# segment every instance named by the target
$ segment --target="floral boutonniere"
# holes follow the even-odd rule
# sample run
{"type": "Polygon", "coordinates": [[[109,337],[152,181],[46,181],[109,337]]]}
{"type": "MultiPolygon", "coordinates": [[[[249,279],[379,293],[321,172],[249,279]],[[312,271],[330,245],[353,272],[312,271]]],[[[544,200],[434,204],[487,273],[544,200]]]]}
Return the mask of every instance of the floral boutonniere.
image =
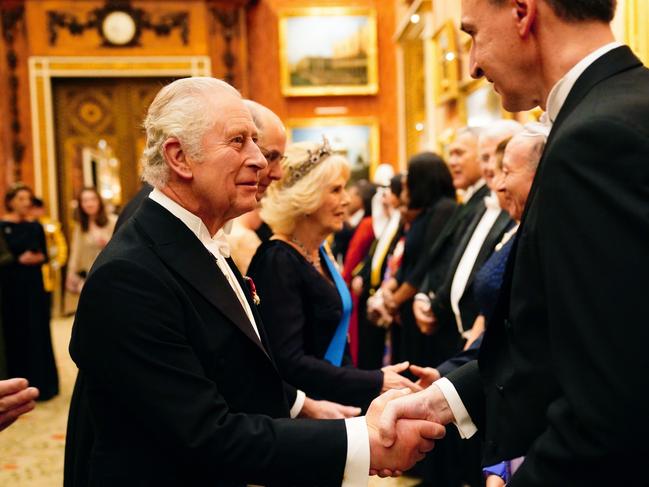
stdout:
{"type": "Polygon", "coordinates": [[[253,279],[247,276],[244,276],[244,279],[248,285],[254,304],[258,306],[260,303],[260,298],[258,294],[257,295],[256,287],[254,283],[253,279]]]}

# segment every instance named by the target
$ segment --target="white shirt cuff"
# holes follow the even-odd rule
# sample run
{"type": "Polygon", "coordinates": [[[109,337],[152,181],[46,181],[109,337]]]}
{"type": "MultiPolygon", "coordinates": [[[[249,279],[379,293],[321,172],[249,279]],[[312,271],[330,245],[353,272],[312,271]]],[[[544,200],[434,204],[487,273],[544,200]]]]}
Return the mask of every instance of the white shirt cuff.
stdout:
{"type": "Polygon", "coordinates": [[[294,419],[299,415],[304,405],[305,400],[306,396],[304,392],[300,390],[297,390],[296,398],[293,405],[290,410],[290,418],[294,419]]]}
{"type": "Polygon", "coordinates": [[[345,419],[347,435],[347,453],[343,479],[341,487],[367,487],[369,482],[370,456],[369,435],[365,417],[357,417],[345,419]]]}
{"type": "Polygon", "coordinates": [[[452,383],[446,378],[442,378],[434,382],[440,389],[450,407],[455,419],[454,423],[458,430],[461,438],[466,439],[470,438],[477,432],[477,428],[473,422],[457,391],[452,383]]]}

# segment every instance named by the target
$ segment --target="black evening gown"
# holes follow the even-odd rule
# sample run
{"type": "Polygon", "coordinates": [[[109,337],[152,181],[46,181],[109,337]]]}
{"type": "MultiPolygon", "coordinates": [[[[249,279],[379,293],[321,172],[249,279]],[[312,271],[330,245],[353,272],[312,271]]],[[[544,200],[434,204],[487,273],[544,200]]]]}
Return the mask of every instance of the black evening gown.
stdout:
{"type": "Polygon", "coordinates": [[[43,285],[41,265],[23,265],[18,262],[19,255],[29,250],[40,252],[47,256],[44,230],[38,222],[16,222],[0,221],[0,229],[14,258],[14,262],[3,268],[1,272],[2,280],[2,319],[4,331],[8,376],[13,377],[23,377],[40,390],[39,400],[47,400],[58,394],[58,376],[52,347],[49,318],[49,300],[43,285]]]}
{"type": "Polygon", "coordinates": [[[278,240],[269,240],[260,246],[252,260],[248,272],[254,281],[260,298],[259,310],[270,343],[270,347],[283,379],[290,384],[302,390],[311,398],[329,400],[366,409],[373,398],[379,395],[382,387],[383,375],[380,370],[359,370],[352,366],[348,345],[345,350],[342,366],[338,367],[331,364],[324,359],[327,348],[338,326],[342,312],[341,299],[333,282],[324,277],[289,244],[278,240]]]}

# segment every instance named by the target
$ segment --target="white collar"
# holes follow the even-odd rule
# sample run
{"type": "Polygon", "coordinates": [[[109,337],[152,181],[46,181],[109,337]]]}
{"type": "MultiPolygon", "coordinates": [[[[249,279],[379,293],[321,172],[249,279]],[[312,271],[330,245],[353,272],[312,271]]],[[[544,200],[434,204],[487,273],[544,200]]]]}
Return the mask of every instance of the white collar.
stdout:
{"type": "Polygon", "coordinates": [[[500,211],[501,209],[498,198],[495,192],[491,191],[488,195],[484,197],[484,199],[485,205],[487,209],[497,210],[500,211]]]}
{"type": "Polygon", "coordinates": [[[226,258],[230,256],[229,246],[226,241],[224,231],[220,229],[212,236],[203,221],[198,217],[183,207],[155,187],[148,197],[156,202],[185,224],[196,237],[212,252],[216,250],[226,258]]]}
{"type": "Polygon", "coordinates": [[[462,202],[467,203],[474,194],[486,184],[485,180],[481,177],[477,182],[470,186],[466,189],[460,192],[462,196],[462,202]]]}
{"type": "Polygon", "coordinates": [[[348,223],[353,227],[357,227],[360,222],[363,219],[365,212],[363,208],[361,208],[358,210],[348,218],[348,223]]]}
{"type": "Polygon", "coordinates": [[[570,92],[578,79],[588,67],[605,54],[614,49],[623,45],[621,42],[615,41],[602,46],[585,57],[574,66],[554,85],[549,94],[546,105],[547,121],[554,123],[570,92]]]}

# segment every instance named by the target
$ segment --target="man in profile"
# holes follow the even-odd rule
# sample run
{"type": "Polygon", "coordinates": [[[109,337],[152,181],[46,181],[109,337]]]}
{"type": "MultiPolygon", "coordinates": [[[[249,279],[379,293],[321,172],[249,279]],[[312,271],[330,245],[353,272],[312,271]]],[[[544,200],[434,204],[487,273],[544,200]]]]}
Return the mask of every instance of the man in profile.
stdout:
{"type": "Polygon", "coordinates": [[[486,439],[485,462],[489,464],[525,455],[525,461],[507,486],[542,486],[649,485],[645,448],[635,446],[649,436],[645,415],[649,408],[649,356],[644,348],[649,339],[645,304],[649,287],[649,222],[646,199],[649,192],[649,72],[627,46],[615,42],[609,23],[615,14],[615,0],[462,0],[462,29],[474,38],[470,58],[472,77],[485,76],[502,96],[504,107],[510,111],[528,110],[537,105],[546,110],[547,123],[553,124],[511,253],[499,302],[488,326],[478,360],[455,371],[418,394],[399,399],[387,407],[382,422],[387,445],[391,437],[391,425],[396,417],[424,417],[445,423],[455,422],[464,438],[480,430],[486,439]]]}
{"type": "MultiPolygon", "coordinates": [[[[266,347],[266,337],[247,286],[231,260],[222,255],[224,222],[256,207],[259,172],[268,166],[257,145],[257,129],[237,90],[213,78],[189,78],[172,82],[158,93],[146,117],[147,142],[144,152],[144,177],[155,189],[99,256],[83,288],[73,329],[70,352],[79,369],[77,406],[71,409],[71,421],[86,408],[93,421],[95,436],[90,455],[87,479],[80,478],[78,485],[119,485],[170,486],[199,485],[242,486],[246,484],[281,485],[366,485],[369,470],[383,473],[406,470],[433,447],[433,439],[443,435],[443,427],[426,421],[399,422],[396,446],[387,450],[380,445],[377,421],[387,401],[401,393],[394,391],[375,400],[366,417],[327,421],[290,419],[284,384],[266,347]]],[[[70,438],[69,455],[75,452],[75,438],[70,438]]]]}

